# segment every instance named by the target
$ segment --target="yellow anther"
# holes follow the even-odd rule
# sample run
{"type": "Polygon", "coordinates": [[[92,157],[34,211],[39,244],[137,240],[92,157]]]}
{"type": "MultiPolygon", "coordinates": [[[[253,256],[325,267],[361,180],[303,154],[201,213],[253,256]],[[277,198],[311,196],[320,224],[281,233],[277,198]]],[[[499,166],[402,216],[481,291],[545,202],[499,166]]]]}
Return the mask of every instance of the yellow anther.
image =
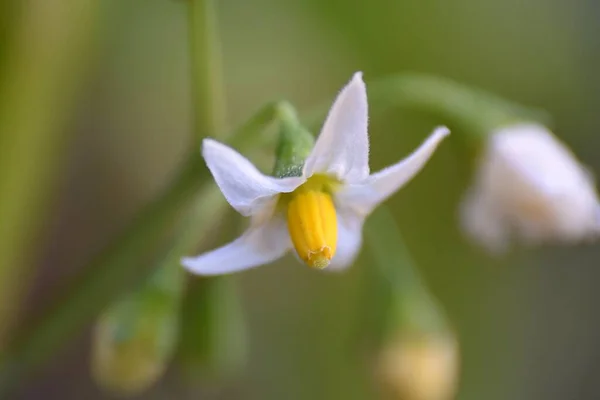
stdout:
{"type": "Polygon", "coordinates": [[[316,190],[304,190],[300,189],[293,193],[289,202],[287,212],[288,230],[297,253],[302,260],[312,267],[320,269],[327,267],[335,253],[337,241],[337,220],[335,208],[330,195],[324,191],[316,190]]]}

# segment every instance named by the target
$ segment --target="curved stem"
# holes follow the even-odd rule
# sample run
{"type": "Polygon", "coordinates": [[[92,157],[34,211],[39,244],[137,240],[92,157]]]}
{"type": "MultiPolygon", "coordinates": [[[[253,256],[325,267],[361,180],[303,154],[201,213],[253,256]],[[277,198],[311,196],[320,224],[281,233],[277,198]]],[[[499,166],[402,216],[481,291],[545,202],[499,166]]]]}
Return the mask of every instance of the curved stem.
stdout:
{"type": "Polygon", "coordinates": [[[408,249],[392,214],[385,205],[381,205],[374,211],[365,224],[365,238],[374,260],[380,296],[382,291],[389,297],[390,318],[385,333],[393,332],[399,325],[409,330],[433,332],[445,332],[448,328],[447,322],[436,301],[427,288],[408,249]]]}
{"type": "MultiPolygon", "coordinates": [[[[422,112],[435,117],[452,128],[459,128],[469,135],[485,135],[491,129],[517,121],[528,120],[548,122],[549,116],[542,111],[524,107],[482,90],[476,89],[445,78],[425,74],[413,73],[399,73],[374,80],[367,83],[370,110],[374,110],[381,114],[392,107],[407,110],[422,112]]],[[[307,113],[304,121],[309,127],[314,128],[322,122],[331,103],[324,103],[307,113]]]]}

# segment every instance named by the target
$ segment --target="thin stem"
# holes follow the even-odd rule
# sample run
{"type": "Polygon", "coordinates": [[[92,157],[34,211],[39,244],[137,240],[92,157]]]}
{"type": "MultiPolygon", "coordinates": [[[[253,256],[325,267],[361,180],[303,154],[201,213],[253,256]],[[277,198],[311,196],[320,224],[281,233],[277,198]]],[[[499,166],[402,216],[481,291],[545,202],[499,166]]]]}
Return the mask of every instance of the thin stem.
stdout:
{"type": "Polygon", "coordinates": [[[223,89],[220,46],[217,23],[217,18],[214,0],[189,0],[189,35],[190,49],[193,105],[195,125],[194,136],[198,142],[208,136],[215,136],[223,132],[223,127],[225,112],[225,101],[223,89]]]}
{"type": "MultiPolygon", "coordinates": [[[[168,229],[196,198],[197,191],[208,176],[208,170],[204,167],[201,157],[194,153],[182,167],[172,183],[159,198],[147,206],[122,234],[115,238],[110,245],[85,267],[82,274],[69,283],[57,298],[41,313],[41,317],[35,320],[18,335],[8,347],[9,351],[2,355],[0,369],[0,398],[11,390],[23,377],[45,361],[98,314],[113,299],[120,294],[128,287],[146,278],[152,271],[152,258],[164,256],[168,250],[159,250],[149,255],[148,250],[154,248],[168,229]]],[[[261,139],[257,134],[264,131],[277,115],[281,102],[276,102],[263,107],[250,119],[231,134],[231,146],[244,148],[261,139]]]]}
{"type": "Polygon", "coordinates": [[[375,259],[378,270],[384,278],[392,284],[395,290],[405,293],[423,289],[423,284],[422,279],[416,271],[416,264],[412,258],[401,234],[395,222],[395,218],[385,206],[380,206],[369,218],[365,226],[365,237],[372,254],[375,259]]]}
{"type": "MultiPolygon", "coordinates": [[[[549,116],[541,110],[527,108],[484,91],[461,84],[452,80],[430,75],[414,73],[401,73],[380,78],[367,83],[369,102],[369,108],[380,114],[391,108],[422,112],[435,117],[452,128],[459,128],[471,135],[478,135],[485,134],[491,129],[497,128],[502,125],[523,120],[540,121],[548,124],[549,116]]],[[[322,122],[331,103],[327,102],[315,108],[305,115],[304,121],[309,127],[314,128],[322,122]]]]}
{"type": "Polygon", "coordinates": [[[176,221],[187,203],[202,181],[202,175],[206,176],[206,169],[200,168],[201,162],[197,156],[193,160],[185,165],[174,182],[161,197],[147,207],[138,217],[135,222],[85,269],[81,276],[71,283],[43,313],[41,319],[37,320],[16,339],[2,359],[3,363],[0,372],[0,397],[12,388],[27,370],[31,369],[43,362],[74,333],[81,330],[85,324],[98,315],[107,304],[135,281],[150,273],[151,262],[143,262],[142,258],[150,261],[157,252],[152,250],[158,246],[169,225],[176,221]]]}
{"type": "Polygon", "coordinates": [[[32,250],[39,239],[45,221],[48,204],[52,203],[53,189],[68,140],[69,129],[65,128],[71,106],[75,100],[88,58],[90,45],[95,30],[98,0],[83,0],[75,2],[24,2],[13,10],[22,13],[15,24],[16,32],[9,34],[2,29],[3,40],[9,41],[1,51],[0,60],[4,62],[0,69],[0,136],[0,349],[13,323],[23,290],[27,287],[36,252],[32,250]]]}
{"type": "Polygon", "coordinates": [[[386,206],[382,205],[369,217],[365,225],[365,235],[368,247],[374,259],[380,285],[388,297],[391,317],[386,328],[386,333],[392,333],[400,325],[407,329],[413,329],[418,331],[441,332],[448,330],[447,322],[436,301],[427,288],[417,269],[417,265],[412,258],[393,216],[386,206]]]}

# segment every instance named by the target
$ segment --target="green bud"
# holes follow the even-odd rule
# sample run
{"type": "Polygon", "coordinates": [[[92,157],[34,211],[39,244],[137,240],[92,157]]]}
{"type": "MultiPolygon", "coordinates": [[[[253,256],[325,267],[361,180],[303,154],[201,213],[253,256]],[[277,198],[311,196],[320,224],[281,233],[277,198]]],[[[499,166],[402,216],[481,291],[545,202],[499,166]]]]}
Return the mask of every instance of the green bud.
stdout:
{"type": "Polygon", "coordinates": [[[183,283],[183,269],[170,267],[157,270],[150,279],[139,288],[108,308],[100,317],[95,327],[92,352],[92,374],[97,383],[105,390],[122,395],[135,395],[147,389],[161,377],[173,354],[178,337],[180,302],[183,283]]]}

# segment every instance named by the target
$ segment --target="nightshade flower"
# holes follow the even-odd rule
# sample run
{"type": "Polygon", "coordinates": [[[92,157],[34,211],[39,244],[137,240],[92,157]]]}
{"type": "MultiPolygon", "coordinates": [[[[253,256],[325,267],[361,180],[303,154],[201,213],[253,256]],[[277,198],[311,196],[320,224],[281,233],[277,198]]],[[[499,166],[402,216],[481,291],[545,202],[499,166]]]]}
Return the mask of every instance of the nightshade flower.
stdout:
{"type": "Polygon", "coordinates": [[[490,135],[480,161],[474,184],[467,193],[461,207],[462,226],[472,238],[494,252],[505,251],[512,236],[530,245],[546,241],[576,242],[597,235],[600,231],[600,207],[593,180],[588,172],[578,161],[572,152],[559,141],[543,125],[523,123],[502,128],[490,135]]]}
{"type": "Polygon", "coordinates": [[[419,172],[443,138],[449,134],[448,128],[439,127],[411,156],[370,176],[368,162],[369,144],[367,128],[367,101],[365,84],[359,71],[339,94],[330,111],[314,147],[295,176],[273,177],[262,174],[251,162],[229,147],[210,139],[204,139],[202,154],[217,184],[230,205],[244,216],[251,217],[250,227],[235,241],[193,258],[183,258],[182,263],[189,271],[202,275],[215,275],[236,272],[272,262],[293,249],[306,264],[315,268],[343,269],[352,263],[361,248],[363,222],[372,210],[400,188],[419,172]]]}

